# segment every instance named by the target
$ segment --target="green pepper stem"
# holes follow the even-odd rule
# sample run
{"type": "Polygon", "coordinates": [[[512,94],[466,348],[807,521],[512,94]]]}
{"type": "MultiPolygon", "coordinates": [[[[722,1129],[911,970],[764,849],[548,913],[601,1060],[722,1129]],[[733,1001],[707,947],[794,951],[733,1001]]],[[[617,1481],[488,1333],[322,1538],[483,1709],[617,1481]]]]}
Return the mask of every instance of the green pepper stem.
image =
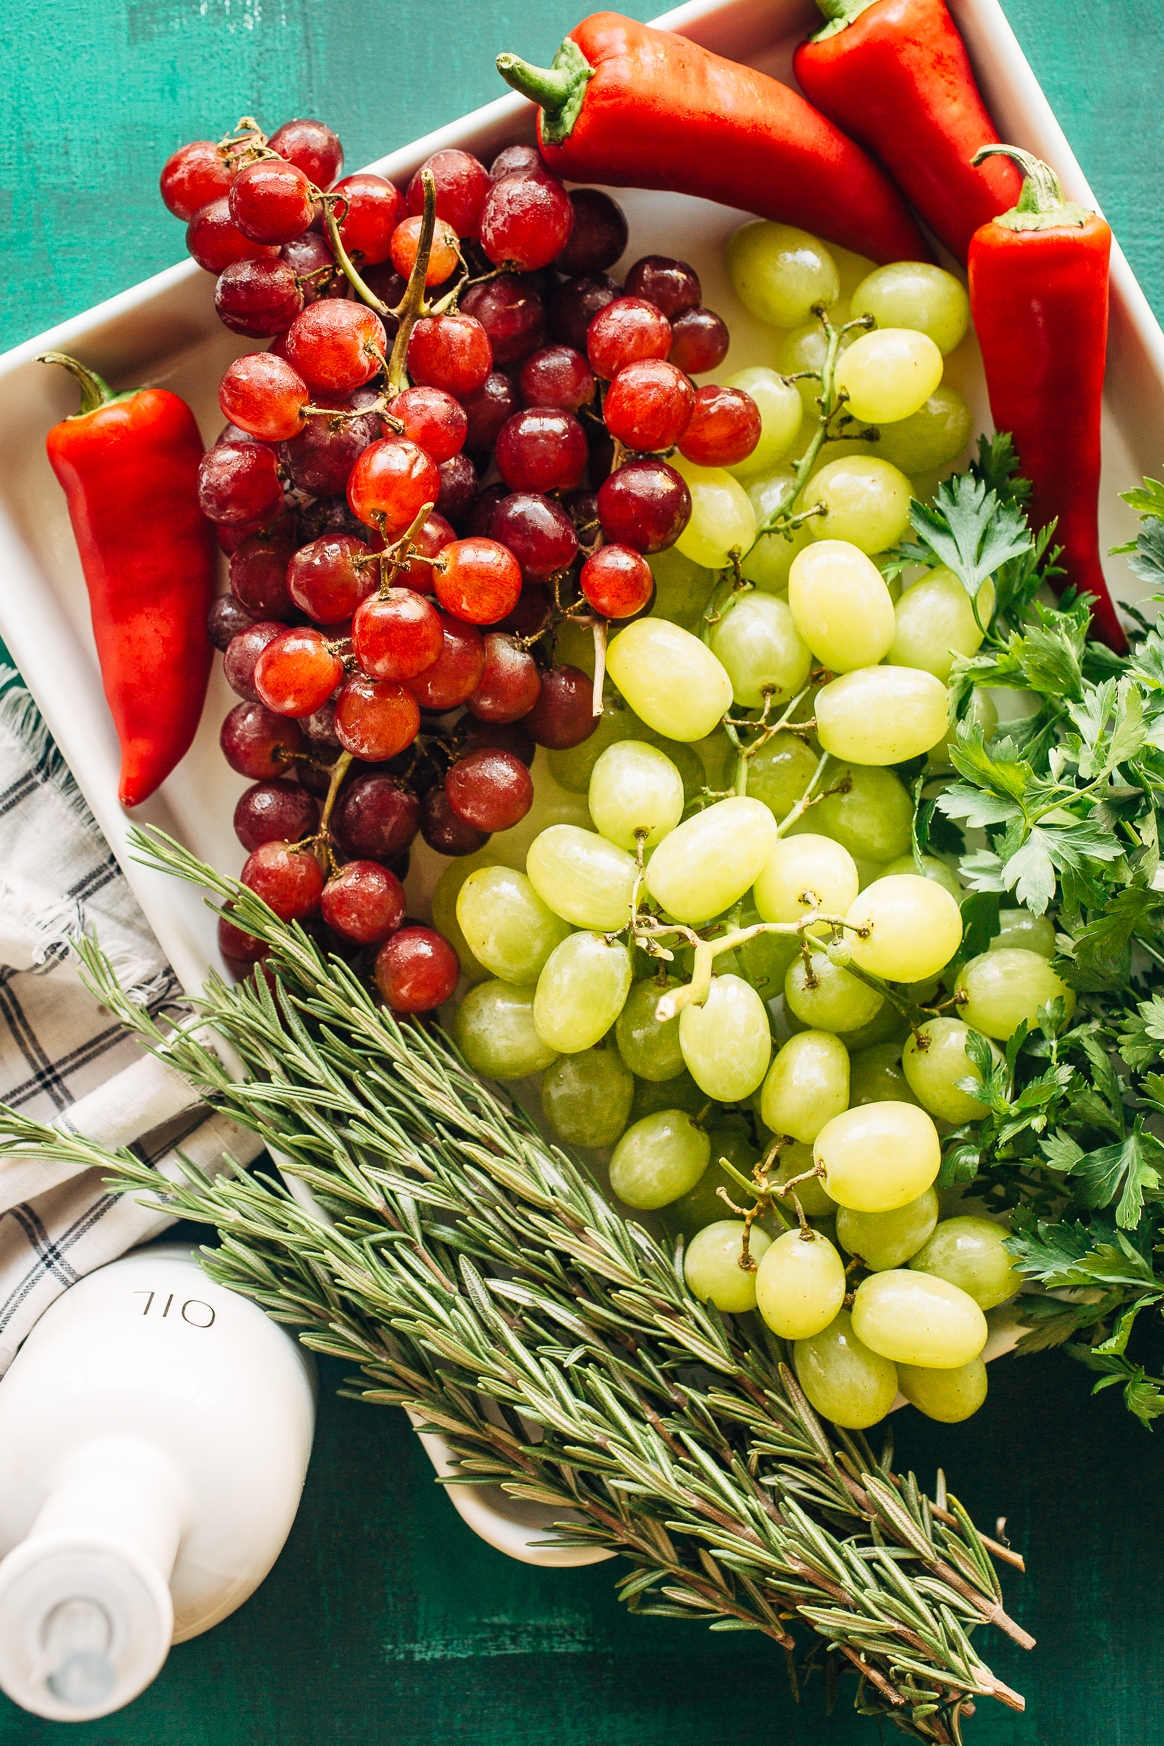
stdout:
{"type": "Polygon", "coordinates": [[[539,106],[542,111],[541,131],[544,142],[561,145],[569,136],[579,116],[587,86],[595,71],[572,38],[566,37],[560,46],[549,69],[537,67],[512,54],[504,53],[497,57],[496,66],[501,77],[516,90],[539,106]]]}
{"type": "Polygon", "coordinates": [[[1067,200],[1056,172],[1047,164],[1026,150],[1003,143],[992,143],[979,148],[970,161],[975,168],[990,156],[1004,156],[1010,159],[1022,172],[1023,182],[1018,202],[1010,211],[1002,214],[995,222],[1012,229],[1038,229],[1058,225],[1082,225],[1090,215],[1085,208],[1067,200]]]}
{"type": "Polygon", "coordinates": [[[68,355],[54,351],[39,356],[37,362],[58,364],[65,368],[76,378],[81,388],[81,403],[77,413],[70,416],[81,416],[92,412],[116,398],[111,388],[99,375],[68,355]]]}
{"type": "Polygon", "coordinates": [[[818,8],[827,21],[826,26],[812,37],[813,42],[823,40],[843,30],[873,4],[876,0],[817,0],[818,8]]]}

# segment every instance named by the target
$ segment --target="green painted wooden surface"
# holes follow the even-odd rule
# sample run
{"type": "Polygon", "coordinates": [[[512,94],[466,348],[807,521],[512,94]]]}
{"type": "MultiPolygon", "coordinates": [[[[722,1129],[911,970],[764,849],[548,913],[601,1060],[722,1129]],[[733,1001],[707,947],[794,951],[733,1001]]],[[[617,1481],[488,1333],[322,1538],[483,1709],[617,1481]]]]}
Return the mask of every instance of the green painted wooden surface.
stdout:
{"type": "MultiPolygon", "coordinates": [[[[0,1700],[0,1746],[366,1746],[386,1737],[425,1746],[759,1746],[876,1741],[875,1727],[843,1709],[827,1720],[812,1689],[798,1709],[787,1696],[780,1654],[751,1636],[711,1636],[697,1626],[628,1617],[612,1598],[612,1565],[578,1572],[531,1571],[490,1550],[459,1523],[401,1415],[336,1399],[340,1370],[325,1365],[320,1427],[303,1506],[287,1549],[267,1583],[235,1617],[173,1653],[157,1683],[128,1712],[76,1729],[40,1722],[0,1700]]],[[[491,56],[504,45],[543,59],[578,13],[568,0],[388,0],[25,0],[0,25],[5,119],[0,147],[0,345],[14,344],[179,258],[182,233],[155,201],[157,167],[181,139],[218,132],[248,109],[275,123],[288,113],[319,113],[337,126],[356,165],[498,94],[491,56]]],[[[929,1482],[940,1459],[954,1489],[986,1525],[1003,1513],[1032,1575],[1007,1581],[1008,1605],[1041,1640],[1033,1656],[984,1636],[984,1654],[1031,1701],[1025,1718],[984,1704],[968,1730],[977,1746],[1151,1746],[1164,1740],[1164,1604],[1155,1564],[1164,1536],[1159,1440],[1138,1428],[1111,1394],[1088,1400],[1089,1376],[1060,1355],[993,1366],[991,1400],[967,1426],[938,1428],[908,1410],[895,1420],[901,1458],[929,1482]]],[[[1153,305],[1164,314],[1164,231],[1157,213],[1164,117],[1157,95],[1164,68],[1162,0],[1004,0],[1008,14],[1153,305]]]]}

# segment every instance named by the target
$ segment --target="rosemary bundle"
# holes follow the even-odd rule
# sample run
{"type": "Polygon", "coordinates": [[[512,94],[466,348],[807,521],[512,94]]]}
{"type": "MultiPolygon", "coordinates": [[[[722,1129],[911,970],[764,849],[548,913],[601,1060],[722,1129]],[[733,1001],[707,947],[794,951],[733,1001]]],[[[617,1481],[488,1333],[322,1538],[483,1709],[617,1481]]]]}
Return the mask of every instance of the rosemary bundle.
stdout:
{"type": "MultiPolygon", "coordinates": [[[[819,1422],[786,1365],[786,1350],[756,1316],[727,1319],[689,1295],[677,1259],[608,1205],[589,1176],[468,1070],[440,1032],[416,1021],[399,1025],[344,963],[323,957],[299,927],[282,923],[253,894],[158,835],[138,843],[154,865],[195,881],[232,905],[232,919],[271,945],[271,983],[258,976],[232,989],[212,980],[199,1006],[222,1055],[186,1031],[167,1038],[125,995],[96,944],[80,948],[94,992],[140,1038],[193,1080],[212,1103],[264,1137],[286,1175],[308,1189],[318,1206],[304,1206],[279,1183],[247,1175],[207,1178],[193,1168],[164,1192],[174,1213],[218,1226],[223,1246],[203,1254],[210,1274],[300,1329],[306,1345],[360,1366],[362,1398],[405,1407],[422,1427],[443,1433],[457,1461],[456,1482],[490,1484],[561,1512],[554,1543],[609,1547],[633,1566],[618,1586],[631,1609],[763,1632],[783,1647],[795,1682],[820,1667],[830,1688],[849,1665],[859,1673],[855,1704],[927,1742],[958,1742],[975,1697],[990,1695],[1019,1710],[1024,1701],[991,1673],[969,1640],[974,1626],[991,1621],[1028,1648],[1033,1640],[1005,1614],[991,1554],[1022,1568],[1016,1555],[982,1536],[940,1478],[934,1499],[892,1471],[891,1447],[876,1459],[865,1438],[819,1422]],[[797,1667],[797,1620],[810,1627],[809,1648],[797,1667]]],[[[105,1167],[123,1188],[158,1193],[159,1177],[127,1152],[107,1156],[85,1141],[0,1110],[0,1136],[15,1148],[105,1167]]]]}

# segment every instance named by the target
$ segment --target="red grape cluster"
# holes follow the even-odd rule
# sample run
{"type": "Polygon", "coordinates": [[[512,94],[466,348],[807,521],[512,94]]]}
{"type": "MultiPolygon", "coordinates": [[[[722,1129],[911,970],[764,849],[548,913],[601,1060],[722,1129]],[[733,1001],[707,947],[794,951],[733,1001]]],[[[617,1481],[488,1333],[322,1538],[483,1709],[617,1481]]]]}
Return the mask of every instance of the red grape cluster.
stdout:
{"type": "MultiPolygon", "coordinates": [[[[220,742],[228,765],[254,782],[237,805],[234,827],[249,856],[241,876],[282,918],[300,920],[346,952],[376,949],[375,980],[394,1011],[428,1011],[454,992],[457,954],[437,932],[407,923],[402,883],[416,834],[442,855],[469,854],[529,812],[535,747],[572,748],[594,731],[595,686],[578,668],[553,662],[555,631],[564,621],[590,623],[601,649],[608,619],[625,620],[650,609],[654,580],[645,556],[673,545],[691,516],[689,487],[664,456],[675,449],[699,465],[730,465],[752,451],[761,433],[757,406],[743,391],[691,383],[724,360],[729,338],[687,263],[655,255],[635,262],[621,287],[608,273],[627,247],[627,222],[617,202],[596,189],[565,190],[531,145],[506,147],[489,167],[458,149],[436,152],[402,191],[374,174],[341,177],[342,145],[323,123],[295,119],[266,139],[249,118],[227,140],[184,145],[162,170],[162,200],[186,223],[189,253],[217,277],[216,310],[232,331],[272,342],[229,365],[218,396],[227,425],[202,462],[199,495],[229,561],[229,591],[214,603],[209,628],[239,702],[224,721],[220,742]]],[[[224,921],[220,945],[241,971],[262,956],[258,942],[224,921]]]]}

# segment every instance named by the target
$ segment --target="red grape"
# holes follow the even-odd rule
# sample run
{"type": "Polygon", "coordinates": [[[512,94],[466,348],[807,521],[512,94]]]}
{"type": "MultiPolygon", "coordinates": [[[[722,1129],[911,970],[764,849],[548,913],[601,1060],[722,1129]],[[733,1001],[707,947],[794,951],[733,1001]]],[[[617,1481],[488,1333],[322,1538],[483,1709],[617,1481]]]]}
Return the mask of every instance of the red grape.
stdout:
{"type": "Polygon", "coordinates": [[[391,1011],[401,1013],[422,1013],[439,1006],[453,995],[460,977],[460,966],[456,951],[442,935],[430,928],[415,926],[400,930],[381,946],[375,964],[375,979],[381,996],[391,1011]]]}
{"type": "Polygon", "coordinates": [[[209,520],[238,526],[261,525],[282,509],[283,489],[278,476],[274,451],[260,443],[244,444],[220,443],[205,453],[199,466],[198,483],[199,505],[209,520]]]}
{"type": "Polygon", "coordinates": [[[260,703],[242,702],[234,707],[225,718],[220,735],[220,744],[226,761],[230,768],[252,780],[262,780],[280,776],[303,750],[303,736],[297,722],[277,715],[260,703]]]}
{"type": "Polygon", "coordinates": [[[581,407],[593,403],[597,390],[596,380],[585,357],[570,346],[554,345],[539,349],[525,362],[520,377],[521,398],[527,406],[558,408],[576,414],[581,407]]]}
{"type": "Polygon", "coordinates": [[[493,630],[485,635],[485,668],[477,688],[468,700],[468,707],[472,715],[481,720],[503,724],[514,722],[527,715],[537,701],[541,685],[540,674],[531,654],[506,633],[493,630]]]}
{"type": "Polygon", "coordinates": [[[637,451],[657,451],[671,448],[680,440],[688,426],[696,400],[695,390],[685,374],[663,358],[648,358],[623,367],[611,383],[603,404],[603,414],[608,431],[629,449],[637,451]]]}
{"type": "Polygon", "coordinates": [[[664,461],[654,458],[641,458],[629,462],[607,477],[598,491],[598,511],[604,537],[611,542],[626,545],[641,553],[654,553],[672,545],[686,526],[691,514],[691,495],[686,483],[678,473],[664,461]]]}
{"type": "Polygon", "coordinates": [[[253,337],[269,337],[284,332],[304,307],[305,295],[294,270],[284,259],[238,260],[227,266],[219,277],[215,288],[215,307],[219,318],[231,331],[253,337]]]}
{"type": "Polygon", "coordinates": [[[492,366],[492,352],[489,339],[481,323],[467,313],[420,318],[415,324],[408,343],[407,362],[408,372],[414,383],[441,388],[458,398],[475,392],[486,379],[492,366]]]}
{"type": "Polygon", "coordinates": [[[593,715],[593,685],[591,680],[576,667],[565,665],[543,673],[540,695],[534,707],[524,719],[524,724],[536,743],[550,750],[566,750],[580,744],[593,733],[599,718],[593,715]]]}
{"type": "MultiPolygon", "coordinates": [[[[556,271],[571,275],[583,275],[602,271],[615,263],[626,249],[629,233],[625,212],[608,194],[593,188],[574,189],[568,196],[574,211],[574,225],[568,241],[553,263],[556,271]]],[[[636,288],[634,295],[649,295],[636,288]]]]}
{"type": "Polygon", "coordinates": [[[465,447],[479,453],[490,454],[504,422],[521,408],[521,401],[516,387],[509,375],[497,370],[491,372],[474,394],[465,397],[461,403],[466,416],[467,425],[465,447]]]}
{"type": "Polygon", "coordinates": [[[365,600],[356,613],[352,625],[352,640],[354,652],[364,671],[372,677],[399,680],[412,678],[421,673],[439,657],[443,643],[443,632],[437,611],[424,596],[407,588],[396,588],[386,596],[378,596],[365,600]]]}
{"type": "Polygon", "coordinates": [[[374,860],[353,860],[346,865],[326,883],[321,896],[321,908],[324,921],[337,933],[362,945],[380,945],[401,927],[406,913],[406,900],[402,885],[393,873],[374,860]]]}
{"type": "Polygon", "coordinates": [[[474,536],[445,546],[434,570],[434,588],[442,607],[460,620],[477,625],[493,625],[514,609],[521,594],[522,578],[519,563],[510,551],[494,539],[474,536]]]}
{"type": "Polygon", "coordinates": [[[230,215],[238,229],[246,236],[260,243],[283,245],[299,235],[311,223],[314,207],[311,185],[302,171],[290,163],[275,159],[262,159],[248,164],[239,170],[231,185],[228,197],[230,215]]]}
{"type": "Polygon", "coordinates": [[[230,590],[238,602],[253,616],[270,620],[284,620],[292,615],[293,605],[287,587],[287,569],[294,547],[286,529],[278,526],[269,531],[249,534],[231,555],[229,569],[230,590]]]}
{"type": "Polygon", "coordinates": [[[619,370],[634,362],[649,358],[667,358],[672,344],[672,332],[667,318],[653,305],[639,298],[622,296],[600,309],[591,321],[587,334],[587,356],[597,375],[607,380],[613,380],[619,370]]]}
{"type": "Polygon", "coordinates": [[[459,452],[465,443],[469,420],[461,405],[442,389],[417,385],[398,393],[387,405],[387,415],[396,419],[404,426],[403,434],[423,449],[438,466],[459,452]]]}
{"type": "Polygon", "coordinates": [[[325,298],[304,309],[288,330],[285,343],[288,359],[311,386],[344,394],[363,385],[381,368],[387,347],[386,331],[376,313],[362,304],[325,298]]]}
{"type": "Polygon", "coordinates": [[[608,544],[599,548],[583,565],[579,581],[582,594],[596,612],[607,618],[620,619],[632,616],[646,606],[653,594],[654,580],[650,567],[640,553],[624,545],[608,544]]]}
{"type": "Polygon", "coordinates": [[[461,750],[465,753],[488,747],[511,752],[528,767],[532,766],[537,748],[523,721],[507,723],[497,723],[465,716],[458,725],[458,735],[461,739],[461,750]]]}
{"type": "Polygon", "coordinates": [[[305,421],[298,435],[279,445],[278,457],[294,486],[317,497],[328,497],[345,492],[348,479],[357,458],[380,434],[381,427],[377,411],[379,397],[372,388],[360,388],[347,396],[317,392],[312,403],[324,410],[322,414],[312,414],[305,421]],[[360,416],[333,420],[327,413],[361,411],[366,405],[370,408],[360,416]]]}
{"type": "Polygon", "coordinates": [[[443,786],[436,786],[426,791],[421,802],[420,829],[424,842],[437,853],[449,856],[461,856],[473,853],[488,841],[488,833],[480,831],[459,816],[450,805],[443,786]]]}
{"type": "Polygon", "coordinates": [[[588,454],[585,432],[572,413],[534,406],[518,413],[508,420],[497,439],[495,460],[502,477],[512,490],[544,493],[557,489],[570,489],[578,485],[586,469],[588,454]]]}
{"type": "Polygon", "coordinates": [[[698,275],[688,263],[661,255],[649,255],[636,261],[626,274],[625,289],[628,296],[646,300],[670,319],[701,304],[702,290],[698,275]]]}
{"type": "Polygon", "coordinates": [[[623,295],[622,287],[604,273],[572,278],[559,285],[548,297],[547,312],[550,335],[555,342],[566,345],[579,352],[585,353],[590,322],[598,312],[623,295]]]}
{"type": "Polygon", "coordinates": [[[481,212],[480,231],[482,247],[492,262],[512,264],[519,269],[534,270],[548,265],[565,247],[574,225],[574,209],[561,183],[543,173],[509,176],[492,184],[481,212]]]}
{"type": "Polygon", "coordinates": [[[359,776],[342,790],[332,821],[334,834],[345,852],[354,858],[371,858],[383,862],[391,861],[409,847],[419,829],[420,799],[395,777],[380,772],[359,776]]]}
{"type": "Polygon", "coordinates": [[[437,512],[451,524],[461,521],[471,509],[477,488],[477,474],[472,462],[463,452],[440,464],[438,469],[441,481],[440,490],[437,500],[437,512]]]}
{"type": "Polygon", "coordinates": [[[523,587],[522,593],[515,609],[500,622],[497,629],[522,638],[536,638],[546,627],[553,613],[553,602],[548,589],[539,584],[532,583],[523,587]]]}
{"type": "Polygon", "coordinates": [[[285,778],[255,784],[241,795],[234,810],[233,823],[236,835],[249,853],[269,841],[297,841],[310,836],[318,829],[320,813],[317,801],[299,784],[285,778]]]}
{"type": "Polygon", "coordinates": [[[434,504],[439,494],[440,478],[436,465],[416,444],[404,438],[391,437],[377,441],[364,450],[353,467],[347,485],[348,502],[353,511],[365,525],[378,527],[387,540],[403,533],[411,524],[424,504],[434,504]]]}
{"type": "Polygon", "coordinates": [[[336,701],[335,726],[341,745],[355,756],[367,762],[381,762],[394,757],[412,743],[420,726],[419,710],[414,695],[395,680],[369,678],[358,671],[345,681],[336,701]]]}
{"type": "Polygon", "coordinates": [[[219,197],[198,210],[189,223],[186,235],[186,246],[189,253],[202,268],[216,274],[221,273],[231,263],[246,259],[277,258],[278,247],[254,241],[237,228],[231,216],[227,197],[219,197]]]}
{"type": "Polygon", "coordinates": [[[472,625],[441,611],[439,615],[443,634],[441,654],[431,667],[409,682],[409,687],[421,708],[441,713],[463,704],[476,688],[483,674],[485,663],[485,645],[480,632],[472,625]]]}
{"type": "Polygon", "coordinates": [[[266,841],[249,855],[240,874],[240,882],[255,893],[285,922],[305,919],[318,909],[323,886],[323,876],[319,861],[311,849],[285,841],[266,841]]]}
{"type": "Polygon", "coordinates": [[[505,273],[469,287],[461,299],[461,311],[480,322],[489,338],[495,366],[501,367],[519,362],[545,343],[546,334],[546,314],[542,299],[524,275],[505,273]]]}
{"type": "Polygon", "coordinates": [[[470,535],[484,535],[488,537],[494,508],[510,493],[504,484],[499,482],[485,486],[478,491],[466,520],[466,533],[470,535]]]}
{"type": "MultiPolygon", "coordinates": [[[[426,288],[443,284],[455,271],[459,257],[458,239],[452,227],[438,217],[435,224],[425,276],[426,288]]],[[[421,217],[406,217],[398,224],[391,238],[391,259],[396,270],[405,280],[410,276],[418,255],[423,221],[421,217]]]]}
{"type": "Polygon", "coordinates": [[[446,799],[456,815],[478,830],[491,833],[508,829],[517,824],[529,812],[533,799],[533,781],[525,764],[510,752],[485,747],[459,759],[447,771],[444,786],[446,799]]]}
{"type": "Polygon", "coordinates": [[[423,560],[435,558],[456,538],[455,531],[443,515],[434,511],[426,520],[411,542],[415,555],[393,575],[392,581],[423,594],[430,594],[433,590],[433,565],[423,560]]]}
{"type": "Polygon", "coordinates": [[[208,635],[214,647],[224,653],[235,636],[256,622],[254,617],[230,592],[216,597],[209,610],[207,621],[208,635]]]}
{"type": "Polygon", "coordinates": [[[259,695],[254,685],[254,668],[262,651],[288,628],[284,623],[271,620],[262,620],[248,625],[237,633],[224,652],[223,675],[234,692],[248,701],[259,701],[259,695]]]}
{"type": "Polygon", "coordinates": [[[331,191],[344,197],[347,209],[337,208],[343,215],[338,221],[339,234],[347,252],[357,266],[379,264],[387,260],[391,251],[392,236],[404,213],[404,201],[396,186],[382,177],[366,172],[360,172],[342,179],[331,191]]]}
{"type": "Polygon", "coordinates": [[[311,119],[297,118],[284,123],[267,141],[269,148],[300,169],[316,187],[323,190],[329,189],[342,168],[343,154],[341,143],[333,130],[322,123],[311,119]]]}
{"type": "Polygon", "coordinates": [[[291,558],[287,572],[287,590],[294,604],[320,625],[331,625],[349,618],[376,588],[375,565],[361,565],[357,562],[368,555],[368,547],[359,539],[345,535],[325,535],[300,548],[291,558]]]}
{"type": "Polygon", "coordinates": [[[256,963],[270,953],[270,947],[256,937],[237,927],[224,916],[219,918],[217,926],[217,937],[219,949],[223,957],[241,967],[256,963]]]}
{"type": "Polygon", "coordinates": [[[547,166],[536,146],[523,144],[507,146],[494,158],[489,173],[491,180],[496,181],[513,174],[547,174],[547,166]]]}
{"type": "Polygon", "coordinates": [[[169,157],[160,175],[160,196],[168,210],[179,219],[189,222],[200,209],[227,194],[234,174],[226,165],[214,141],[200,140],[182,146],[169,157]]]}
{"type": "Polygon", "coordinates": [[[302,429],[304,408],[310,403],[310,394],[303,380],[289,363],[266,352],[255,352],[234,360],[227,368],[221,380],[218,395],[219,408],[234,424],[265,441],[278,442],[291,438],[302,429]]]}
{"type": "Polygon", "coordinates": [[[308,230],[280,248],[279,259],[292,269],[300,283],[303,305],[309,305],[321,297],[347,297],[349,289],[348,281],[336,264],[329,242],[315,230],[308,230]]]}
{"type": "Polygon", "coordinates": [[[422,214],[424,204],[423,171],[428,170],[433,177],[436,217],[449,223],[458,238],[475,236],[479,228],[482,208],[491,184],[489,174],[475,156],[457,149],[444,149],[430,156],[410,180],[406,193],[407,209],[414,214],[422,214]]]}
{"type": "Polygon", "coordinates": [[[679,443],[680,452],[690,461],[706,467],[730,467],[745,459],[755,449],[761,434],[761,419],[759,409],[751,396],[741,389],[708,384],[697,389],[690,422],[679,443]]]}
{"type": "Polygon", "coordinates": [[[261,652],[254,669],[254,685],[261,701],[278,714],[295,718],[310,715],[326,701],[343,678],[343,662],[329,647],[327,638],[315,627],[286,629],[261,652]]]}
{"type": "Polygon", "coordinates": [[[676,317],[672,325],[673,339],[668,358],[689,375],[698,375],[717,368],[723,361],[729,349],[730,337],[726,324],[712,311],[703,307],[697,307],[685,311],[676,317]]]}
{"type": "Polygon", "coordinates": [[[492,512],[487,535],[509,549],[518,561],[524,581],[542,582],[558,571],[568,569],[577,553],[578,541],[574,526],[566,512],[550,498],[536,493],[518,492],[503,498],[492,512]]]}

